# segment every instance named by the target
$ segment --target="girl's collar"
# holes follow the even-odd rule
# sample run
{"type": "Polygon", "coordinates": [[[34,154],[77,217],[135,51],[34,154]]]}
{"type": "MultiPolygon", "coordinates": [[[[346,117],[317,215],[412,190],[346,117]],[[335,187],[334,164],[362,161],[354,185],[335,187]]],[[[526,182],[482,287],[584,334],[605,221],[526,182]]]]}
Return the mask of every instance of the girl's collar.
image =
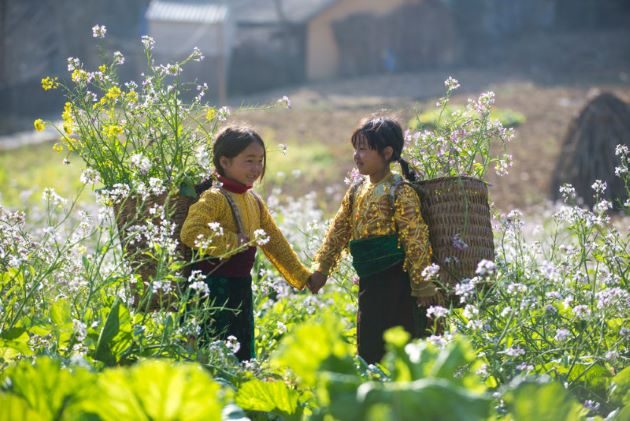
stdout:
{"type": "Polygon", "coordinates": [[[367,177],[366,178],[368,182],[368,184],[372,186],[376,186],[384,183],[391,179],[395,173],[390,171],[385,175],[385,176],[378,181],[374,183],[370,180],[369,176],[367,177]]]}
{"type": "Polygon", "coordinates": [[[219,174],[215,174],[219,182],[222,183],[222,187],[226,190],[235,193],[241,194],[247,191],[252,188],[252,186],[248,186],[223,176],[219,174]]]}

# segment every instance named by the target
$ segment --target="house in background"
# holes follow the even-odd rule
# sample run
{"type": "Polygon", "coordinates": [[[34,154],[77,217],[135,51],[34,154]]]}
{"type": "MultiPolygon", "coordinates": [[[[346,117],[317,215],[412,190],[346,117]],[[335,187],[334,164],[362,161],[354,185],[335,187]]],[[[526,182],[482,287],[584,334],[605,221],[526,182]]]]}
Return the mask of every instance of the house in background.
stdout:
{"type": "Polygon", "coordinates": [[[237,92],[247,92],[290,84],[386,72],[412,71],[427,67],[452,63],[456,57],[454,24],[448,6],[441,0],[233,0],[229,3],[236,21],[237,32],[230,76],[230,90],[237,92]]]}
{"type": "Polygon", "coordinates": [[[227,6],[198,0],[153,0],[150,4],[146,14],[149,35],[155,39],[154,55],[157,63],[164,64],[179,61],[185,58],[197,47],[205,57],[201,62],[191,62],[186,65],[182,77],[185,82],[207,83],[209,88],[208,96],[210,100],[217,98],[219,103],[225,103],[227,95],[227,77],[234,35],[234,25],[227,6]]]}

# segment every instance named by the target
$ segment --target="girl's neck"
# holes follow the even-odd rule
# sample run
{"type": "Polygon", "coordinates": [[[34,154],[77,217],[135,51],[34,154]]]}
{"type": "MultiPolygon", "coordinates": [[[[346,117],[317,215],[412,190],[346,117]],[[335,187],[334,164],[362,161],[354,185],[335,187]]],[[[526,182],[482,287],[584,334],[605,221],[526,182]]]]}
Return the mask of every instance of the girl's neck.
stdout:
{"type": "Polygon", "coordinates": [[[376,173],[372,174],[369,175],[370,183],[372,184],[376,184],[383,180],[392,173],[388,165],[383,170],[376,173]]]}
{"type": "Polygon", "coordinates": [[[217,178],[222,184],[224,189],[231,192],[236,193],[244,193],[248,190],[252,188],[252,186],[248,186],[230,178],[217,174],[217,178]]]}

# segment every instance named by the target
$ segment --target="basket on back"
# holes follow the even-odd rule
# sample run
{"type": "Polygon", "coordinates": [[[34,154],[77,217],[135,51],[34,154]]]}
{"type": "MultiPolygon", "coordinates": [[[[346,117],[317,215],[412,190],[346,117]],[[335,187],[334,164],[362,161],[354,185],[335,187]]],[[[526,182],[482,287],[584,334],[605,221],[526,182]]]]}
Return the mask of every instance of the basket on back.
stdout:
{"type": "MultiPolygon", "coordinates": [[[[479,262],[483,259],[494,260],[494,246],[488,197],[487,186],[483,181],[470,177],[461,176],[459,177],[445,177],[421,181],[413,183],[421,198],[422,214],[428,227],[434,262],[440,266],[440,283],[452,289],[463,279],[473,277],[479,262]]],[[[453,304],[457,305],[458,301],[450,297],[453,304]]]]}
{"type": "Polygon", "coordinates": [[[179,241],[179,235],[190,206],[195,199],[180,195],[170,196],[166,193],[158,196],[151,196],[145,200],[136,196],[129,197],[123,202],[114,204],[114,213],[124,257],[128,262],[135,274],[139,275],[138,282],[142,280],[143,286],[131,283],[130,287],[134,300],[134,305],[137,310],[156,310],[160,308],[170,308],[177,300],[177,285],[171,283],[171,290],[168,294],[161,291],[153,293],[151,289],[152,284],[158,274],[158,270],[166,270],[166,268],[158,268],[158,261],[149,255],[150,247],[145,236],[138,234],[138,227],[143,227],[149,222],[158,227],[163,222],[159,214],[151,215],[150,210],[156,206],[164,207],[166,218],[173,226],[172,239],[177,241],[176,251],[180,260],[189,261],[191,257],[191,250],[179,241]]]}

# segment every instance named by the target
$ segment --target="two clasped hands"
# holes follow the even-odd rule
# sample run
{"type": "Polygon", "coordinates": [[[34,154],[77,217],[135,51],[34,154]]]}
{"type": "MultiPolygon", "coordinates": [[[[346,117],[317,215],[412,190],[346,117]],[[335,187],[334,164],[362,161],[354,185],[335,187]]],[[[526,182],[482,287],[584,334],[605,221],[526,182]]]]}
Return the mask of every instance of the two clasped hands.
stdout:
{"type": "Polygon", "coordinates": [[[317,294],[320,289],[324,286],[327,281],[327,277],[319,271],[315,271],[308,280],[306,285],[312,294],[317,294]]]}

